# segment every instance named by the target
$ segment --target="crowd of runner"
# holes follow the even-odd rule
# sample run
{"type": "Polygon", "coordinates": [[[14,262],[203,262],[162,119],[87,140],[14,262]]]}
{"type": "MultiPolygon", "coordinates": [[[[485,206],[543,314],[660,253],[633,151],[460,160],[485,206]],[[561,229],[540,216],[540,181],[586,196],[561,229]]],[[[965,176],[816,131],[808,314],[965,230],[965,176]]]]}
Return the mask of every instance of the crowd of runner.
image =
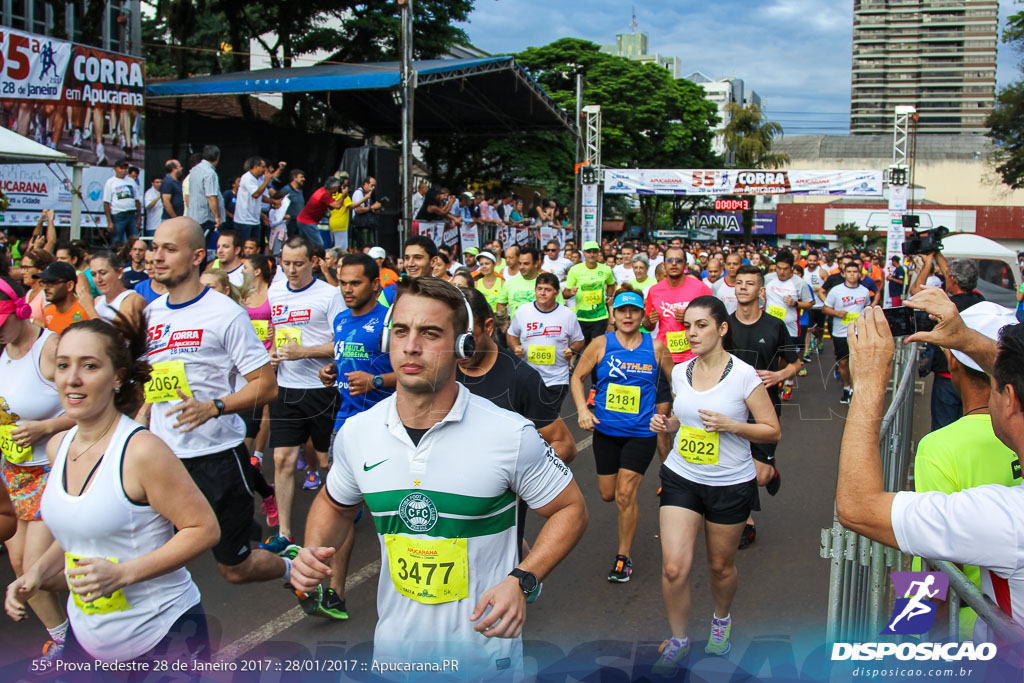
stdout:
{"type": "MultiPolygon", "coordinates": [[[[203,608],[186,565],[209,549],[225,581],[287,583],[309,616],[346,620],[345,583],[355,524],[365,513],[378,532],[382,560],[374,654],[378,661],[459,657],[470,672],[500,677],[521,667],[525,605],[539,598],[543,580],[582,537],[589,517],[570,465],[578,453],[561,408],[571,395],[579,428],[592,432],[599,498],[618,507],[617,543],[606,580],[629,582],[640,509],[636,490],[658,454],[662,586],[669,630],[654,671],[671,676],[691,651],[690,578],[697,538],[704,529],[714,610],[705,651],[724,656],[730,649],[737,551],[754,543],[760,486],[774,496],[782,485],[774,448],[782,437],[779,415],[806,363],[824,363],[834,374],[840,404],[862,391],[848,360],[859,320],[887,295],[897,303],[933,275],[933,260],[885,263],[877,252],[727,243],[592,241],[507,246],[496,240],[461,252],[415,234],[396,255],[378,246],[347,249],[295,228],[275,248],[240,230],[180,216],[161,221],[150,240],[130,238],[119,252],[56,240],[51,214],[45,215],[15,260],[4,250],[0,274],[3,488],[0,526],[17,580],[7,590],[6,610],[15,619],[33,611],[49,632],[43,656],[126,660],[210,656],[203,608]],[[318,492],[298,539],[294,497],[298,487],[318,492]],[[168,652],[184,632],[207,643],[204,651],[168,652]],[[527,508],[546,518],[542,529],[525,533],[527,508]],[[257,495],[268,538],[253,515],[257,495]]],[[[955,294],[960,271],[942,262],[938,269],[955,294]]]]}

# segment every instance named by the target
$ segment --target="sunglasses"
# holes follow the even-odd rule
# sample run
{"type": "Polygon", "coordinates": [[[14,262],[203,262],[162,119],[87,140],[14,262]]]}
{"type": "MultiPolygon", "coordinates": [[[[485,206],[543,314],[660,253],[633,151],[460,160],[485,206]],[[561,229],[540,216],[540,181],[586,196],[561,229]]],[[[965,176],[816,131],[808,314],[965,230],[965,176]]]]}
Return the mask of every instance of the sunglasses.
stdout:
{"type": "Polygon", "coordinates": [[[686,259],[675,257],[671,258],[667,258],[665,259],[665,263],[670,264],[678,264],[683,263],[686,259]]]}

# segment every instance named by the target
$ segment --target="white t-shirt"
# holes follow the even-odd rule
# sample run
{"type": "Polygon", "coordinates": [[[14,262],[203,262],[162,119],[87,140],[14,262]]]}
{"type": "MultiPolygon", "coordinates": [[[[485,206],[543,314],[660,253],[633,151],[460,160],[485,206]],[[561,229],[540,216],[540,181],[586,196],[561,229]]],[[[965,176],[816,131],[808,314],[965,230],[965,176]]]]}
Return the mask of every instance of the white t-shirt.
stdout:
{"type": "Polygon", "coordinates": [[[832,336],[843,338],[848,337],[848,324],[853,323],[865,309],[872,297],[871,292],[861,284],[854,288],[849,287],[844,283],[833,287],[828,293],[824,305],[838,311],[845,311],[848,315],[833,318],[832,336]]]}
{"type": "MultiPolygon", "coordinates": [[[[288,282],[271,284],[268,294],[276,341],[283,341],[286,336],[285,330],[293,330],[300,335],[299,342],[304,348],[333,343],[333,322],[336,316],[346,309],[340,290],[319,279],[314,279],[302,289],[292,290],[288,282]]],[[[278,383],[280,387],[310,389],[317,389],[323,386],[318,377],[319,369],[330,360],[326,358],[303,358],[294,360],[282,360],[278,366],[278,383]]]]}
{"type": "Polygon", "coordinates": [[[262,195],[255,197],[251,196],[262,186],[262,179],[254,176],[249,170],[241,176],[236,199],[234,218],[235,224],[252,225],[259,225],[262,200],[262,195]]]}
{"type": "Polygon", "coordinates": [[[632,263],[628,264],[620,264],[613,267],[612,271],[616,281],[616,285],[620,286],[629,282],[637,277],[632,267],[632,263]]]}
{"type": "Polygon", "coordinates": [[[724,303],[729,314],[734,314],[738,307],[738,303],[735,292],[735,287],[727,284],[725,277],[720,278],[712,287],[712,291],[715,296],[724,303]]]}
{"type": "Polygon", "coordinates": [[[524,350],[524,358],[540,375],[547,387],[569,384],[569,361],[564,358],[563,353],[569,344],[585,339],[574,311],[558,303],[553,311],[545,312],[540,310],[534,301],[519,307],[508,329],[508,334],[519,338],[524,350]],[[530,352],[530,348],[534,348],[534,356],[530,352]]]}
{"type": "Polygon", "coordinates": [[[926,280],[926,286],[933,287],[942,287],[942,280],[937,276],[933,274],[929,276],[926,280]]]}
{"type": "MultiPolygon", "coordinates": [[[[897,492],[891,510],[891,523],[900,550],[911,555],[977,566],[981,569],[981,590],[1020,625],[1024,627],[1024,525],[1020,522],[1024,514],[1024,487],[1008,487],[1000,485],[986,485],[948,494],[940,492],[897,492]]],[[[974,636],[975,642],[990,641],[992,637],[982,619],[977,620],[974,636]]]]}
{"type": "MultiPolygon", "coordinates": [[[[365,502],[377,526],[382,566],[377,591],[378,620],[374,637],[374,659],[380,661],[438,661],[442,658],[459,659],[459,678],[476,680],[506,674],[514,680],[522,677],[522,639],[485,638],[468,618],[483,593],[503,581],[518,559],[516,507],[519,497],[534,510],[551,502],[572,482],[572,474],[526,419],[473,395],[461,384],[451,411],[414,445],[398,415],[395,394],[346,420],[334,441],[332,466],[325,481],[326,494],[336,503],[350,507],[365,502]],[[424,543],[446,539],[464,539],[463,561],[468,565],[468,597],[427,605],[399,593],[390,573],[392,550],[402,539],[424,543]]],[[[442,571],[438,568],[428,589],[444,589],[442,571]]],[[[459,556],[459,545],[446,552],[459,556]]],[[[423,582],[428,582],[426,571],[420,568],[423,582]]],[[[396,558],[394,570],[402,569],[396,558]]]]}
{"type": "MultiPolygon", "coordinates": [[[[714,387],[702,392],[696,391],[688,382],[686,370],[697,358],[676,365],[672,373],[672,384],[674,396],[673,413],[680,421],[681,429],[673,437],[673,448],[664,464],[675,473],[689,480],[708,485],[723,486],[744,483],[756,477],[756,471],[748,441],[732,433],[719,433],[718,464],[697,464],[684,458],[680,453],[680,433],[685,437],[685,426],[703,431],[703,423],[698,413],[701,409],[716,412],[745,423],[749,413],[745,400],[762,383],[754,368],[738,358],[730,355],[733,365],[727,376],[714,387]]],[[[701,451],[699,439],[686,439],[688,457],[696,458],[690,451],[701,451]]]]}
{"type": "Polygon", "coordinates": [[[567,272],[574,264],[572,261],[564,257],[559,257],[553,260],[545,255],[542,264],[542,271],[554,274],[558,279],[564,289],[564,283],[567,276],[567,272]]]}
{"type": "Polygon", "coordinates": [[[160,191],[151,186],[146,190],[143,203],[146,216],[145,229],[147,233],[153,233],[162,221],[162,216],[163,208],[160,191]],[[147,210],[145,208],[155,199],[157,200],[153,207],[147,210]]]}
{"type": "Polygon", "coordinates": [[[243,286],[245,277],[244,263],[240,263],[235,268],[227,273],[229,282],[234,286],[240,288],[243,286]]]}
{"type": "Polygon", "coordinates": [[[765,278],[766,305],[765,311],[784,321],[790,337],[796,337],[798,333],[799,310],[797,306],[788,306],[784,300],[788,295],[795,301],[811,301],[810,291],[803,279],[795,275],[784,281],[780,280],[776,273],[769,273],[765,278]]]}
{"type": "MultiPolygon", "coordinates": [[[[224,295],[206,288],[197,298],[184,304],[170,305],[166,294],[152,302],[145,310],[147,321],[147,356],[150,363],[183,362],[184,373],[193,398],[202,401],[209,401],[234,393],[231,377],[233,371],[245,376],[271,362],[266,349],[257,336],[246,310],[224,295]]],[[[174,428],[177,416],[167,417],[166,413],[181,403],[180,399],[153,404],[150,421],[150,430],[164,441],[179,458],[189,458],[221,452],[243,443],[245,432],[244,423],[238,414],[228,414],[210,420],[186,434],[174,428]]]]}
{"type": "Polygon", "coordinates": [[[138,186],[128,175],[123,178],[112,176],[104,183],[103,196],[103,203],[110,203],[110,209],[112,214],[135,211],[138,197],[138,186]]]}
{"type": "Polygon", "coordinates": [[[664,257],[659,254],[658,256],[652,259],[649,258],[649,271],[653,276],[657,266],[664,262],[664,257]]]}

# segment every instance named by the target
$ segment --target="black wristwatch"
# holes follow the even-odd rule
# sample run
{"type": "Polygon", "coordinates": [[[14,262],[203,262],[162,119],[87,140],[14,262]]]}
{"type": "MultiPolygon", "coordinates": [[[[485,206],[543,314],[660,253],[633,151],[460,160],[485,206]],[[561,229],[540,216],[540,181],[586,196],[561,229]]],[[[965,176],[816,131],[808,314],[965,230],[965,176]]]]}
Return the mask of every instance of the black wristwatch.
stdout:
{"type": "Polygon", "coordinates": [[[217,411],[217,418],[223,415],[225,409],[225,405],[223,401],[219,399],[214,399],[213,403],[217,411]]]}
{"type": "Polygon", "coordinates": [[[382,376],[378,374],[378,375],[373,376],[372,381],[374,387],[379,389],[383,386],[384,382],[382,376]]]}
{"type": "Polygon", "coordinates": [[[520,587],[525,595],[529,595],[538,589],[539,583],[537,576],[531,572],[525,571],[515,567],[508,575],[518,579],[520,587]]]}

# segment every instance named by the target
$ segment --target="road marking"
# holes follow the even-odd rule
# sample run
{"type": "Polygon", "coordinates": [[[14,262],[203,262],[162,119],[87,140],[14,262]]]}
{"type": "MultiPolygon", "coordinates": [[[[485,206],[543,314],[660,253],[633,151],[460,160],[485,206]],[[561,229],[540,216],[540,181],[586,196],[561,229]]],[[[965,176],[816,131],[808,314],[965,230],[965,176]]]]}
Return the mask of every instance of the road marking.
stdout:
{"type": "MultiPolygon", "coordinates": [[[[274,637],[303,620],[306,616],[301,607],[296,606],[267,623],[228,645],[214,654],[214,660],[219,661],[232,661],[274,637]]],[[[347,592],[377,575],[382,567],[379,558],[365,566],[347,578],[345,587],[347,592]]],[[[576,443],[577,453],[592,446],[593,436],[589,435],[576,443]]]]}
{"type": "MultiPolygon", "coordinates": [[[[214,654],[214,659],[221,661],[232,661],[298,623],[306,616],[300,606],[295,606],[266,624],[228,645],[214,654]]],[[[379,573],[381,563],[379,559],[365,566],[347,578],[346,583],[346,591],[356,587],[379,573]]]]}

